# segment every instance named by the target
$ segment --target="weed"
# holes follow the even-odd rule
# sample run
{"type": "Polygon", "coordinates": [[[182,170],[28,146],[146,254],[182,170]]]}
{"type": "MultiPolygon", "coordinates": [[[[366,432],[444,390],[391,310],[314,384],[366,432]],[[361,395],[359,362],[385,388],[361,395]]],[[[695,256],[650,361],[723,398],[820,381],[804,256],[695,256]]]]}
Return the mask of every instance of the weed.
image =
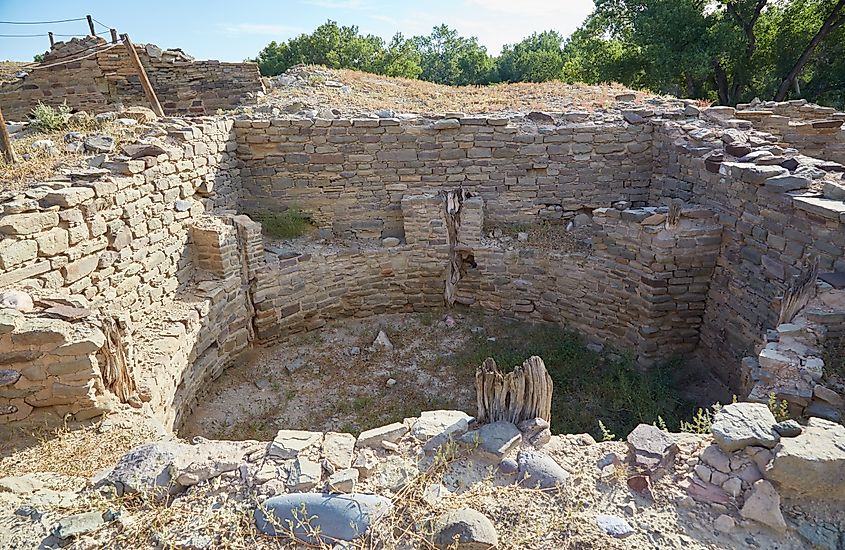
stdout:
{"type": "Polygon", "coordinates": [[[712,425],[715,415],[721,408],[721,404],[717,403],[712,406],[710,410],[702,408],[698,408],[691,421],[680,421],[680,430],[683,432],[698,434],[709,434],[711,430],[712,425]]]}
{"type": "Polygon", "coordinates": [[[601,420],[598,420],[598,424],[601,435],[601,441],[613,441],[617,438],[616,434],[612,433],[601,420]]]}
{"type": "Polygon", "coordinates": [[[33,125],[41,131],[46,132],[54,131],[64,129],[67,125],[67,120],[70,113],[70,109],[65,102],[57,107],[49,106],[39,102],[37,106],[32,109],[30,115],[33,120],[33,125]]]}
{"type": "Polygon", "coordinates": [[[778,402],[775,392],[771,392],[768,396],[768,407],[775,418],[777,422],[787,421],[791,418],[789,411],[788,403],[785,399],[778,402]]]}
{"type": "Polygon", "coordinates": [[[269,210],[263,210],[256,212],[254,216],[257,221],[261,223],[265,235],[277,239],[289,239],[301,236],[314,227],[311,222],[298,208],[290,208],[281,213],[269,210]]]}

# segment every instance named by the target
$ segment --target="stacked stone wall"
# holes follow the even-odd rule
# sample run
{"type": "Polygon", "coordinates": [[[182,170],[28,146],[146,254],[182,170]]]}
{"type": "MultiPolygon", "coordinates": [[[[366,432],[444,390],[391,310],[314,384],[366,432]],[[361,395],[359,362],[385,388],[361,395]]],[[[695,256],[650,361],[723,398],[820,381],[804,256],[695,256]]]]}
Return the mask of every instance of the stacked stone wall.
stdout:
{"type": "MultiPolygon", "coordinates": [[[[34,106],[40,102],[54,106],[66,103],[70,108],[96,113],[115,109],[115,104],[149,106],[137,71],[132,63],[128,52],[123,44],[112,45],[99,38],[89,37],[65,43],[59,42],[48,54],[40,67],[35,66],[27,70],[28,75],[20,81],[0,87],[0,105],[7,120],[25,120],[34,106]]],[[[211,60],[196,61],[179,50],[162,50],[154,45],[138,44],[135,48],[165,113],[195,115],[213,114],[219,109],[231,109],[264,88],[255,63],[228,63],[211,60]]]]}
{"type": "Polygon", "coordinates": [[[785,192],[765,183],[768,178],[785,174],[786,170],[776,166],[763,166],[747,163],[724,162],[708,171],[702,150],[696,150],[685,141],[678,141],[679,135],[671,124],[655,131],[655,154],[656,168],[652,185],[652,200],[657,202],[678,198],[702,205],[716,213],[723,228],[721,250],[711,284],[701,332],[704,356],[723,376],[738,384],[739,371],[735,367],[743,357],[756,354],[755,348],[766,328],[774,328],[777,324],[781,299],[788,283],[805,269],[808,262],[817,257],[821,271],[845,271],[845,206],[840,202],[825,199],[807,191],[785,192]]]}
{"type": "Polygon", "coordinates": [[[630,126],[620,121],[601,124],[591,123],[539,126],[529,121],[519,124],[501,118],[417,119],[257,120],[236,121],[239,157],[245,162],[243,207],[247,212],[296,206],[337,234],[368,238],[403,235],[401,197],[410,194],[435,194],[440,190],[462,187],[485,201],[487,219],[494,223],[551,221],[561,224],[582,210],[605,207],[622,200],[637,204],[647,201],[649,180],[652,169],[651,126],[645,125],[630,126]]]}

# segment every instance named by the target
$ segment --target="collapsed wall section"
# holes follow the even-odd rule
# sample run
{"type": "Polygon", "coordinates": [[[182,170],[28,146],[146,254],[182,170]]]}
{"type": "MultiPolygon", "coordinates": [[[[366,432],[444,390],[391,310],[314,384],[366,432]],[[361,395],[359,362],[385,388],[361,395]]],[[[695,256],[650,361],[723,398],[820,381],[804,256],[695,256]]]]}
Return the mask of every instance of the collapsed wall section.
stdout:
{"type": "MultiPolygon", "coordinates": [[[[0,86],[0,105],[7,120],[26,120],[32,108],[40,102],[54,106],[65,103],[73,109],[97,113],[114,109],[116,104],[149,106],[137,70],[130,60],[129,52],[122,43],[110,44],[97,36],[56,43],[45,56],[43,62],[26,70],[27,76],[17,82],[0,86]]],[[[135,49],[166,114],[204,115],[213,114],[219,109],[232,109],[264,88],[255,63],[228,63],[212,60],[195,60],[180,50],[163,50],[152,44],[135,44],[135,49]]]]}
{"type": "Polygon", "coordinates": [[[487,218],[493,223],[540,222],[566,223],[582,210],[609,206],[618,200],[645,205],[652,166],[651,125],[628,125],[621,121],[604,123],[593,122],[539,125],[527,120],[516,125],[507,118],[466,117],[441,119],[287,119],[235,121],[239,156],[244,162],[244,210],[250,212],[297,207],[334,233],[362,238],[401,237],[403,226],[401,200],[406,194],[432,194],[459,186],[484,199],[487,218]]]}

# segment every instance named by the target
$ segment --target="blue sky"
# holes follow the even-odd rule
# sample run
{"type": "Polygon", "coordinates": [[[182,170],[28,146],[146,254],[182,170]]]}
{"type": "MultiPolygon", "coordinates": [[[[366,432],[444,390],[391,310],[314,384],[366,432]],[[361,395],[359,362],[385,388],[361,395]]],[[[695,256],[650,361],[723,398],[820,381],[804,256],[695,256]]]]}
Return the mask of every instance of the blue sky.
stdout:
{"type": "MultiPolygon", "coordinates": [[[[429,33],[433,26],[444,22],[466,36],[477,36],[491,54],[498,54],[504,44],[515,42],[535,31],[554,29],[568,36],[593,9],[592,0],[442,0],[418,1],[354,0],[208,0],[204,1],[116,0],[0,0],[0,21],[39,21],[75,18],[90,14],[99,21],[129,35],[137,43],[153,42],[163,47],[179,47],[198,58],[238,61],[254,56],[271,40],[281,41],[304,32],[309,32],[330,18],[344,25],[358,25],[361,31],[389,38],[398,30],[408,36],[429,33]]],[[[49,48],[47,36],[28,38],[0,38],[0,60],[31,60],[32,56],[49,48]]],[[[86,34],[88,29],[85,20],[68,23],[41,25],[0,25],[0,34],[86,34]]],[[[98,31],[109,32],[98,25],[98,31]]]]}

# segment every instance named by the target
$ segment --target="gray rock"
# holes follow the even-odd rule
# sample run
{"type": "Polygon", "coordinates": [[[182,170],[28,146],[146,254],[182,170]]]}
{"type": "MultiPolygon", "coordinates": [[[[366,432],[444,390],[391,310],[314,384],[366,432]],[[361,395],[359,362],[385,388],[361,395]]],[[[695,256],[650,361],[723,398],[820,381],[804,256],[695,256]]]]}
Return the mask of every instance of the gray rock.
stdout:
{"type": "Polygon", "coordinates": [[[175,481],[175,470],[174,463],[178,455],[183,452],[189,445],[173,442],[155,442],[141,445],[132,449],[119,459],[111,471],[99,480],[95,480],[96,486],[109,485],[114,486],[120,495],[151,491],[158,496],[178,493],[183,489],[175,481]]]}
{"type": "Polygon", "coordinates": [[[626,438],[628,446],[630,461],[637,467],[653,472],[666,467],[673,463],[678,448],[673,438],[666,433],[651,424],[639,424],[626,438]]]}
{"type": "Polygon", "coordinates": [[[801,425],[796,420],[787,420],[777,423],[774,427],[775,431],[782,437],[797,437],[802,433],[803,429],[801,425]]]}
{"type": "Polygon", "coordinates": [[[821,401],[813,401],[804,411],[804,415],[810,417],[815,417],[835,422],[839,422],[842,418],[842,411],[836,407],[821,401]]]}
{"type": "Polygon", "coordinates": [[[5,369],[0,369],[0,387],[6,386],[10,386],[16,383],[21,377],[21,373],[17,370],[5,369]]]}
{"type": "Polygon", "coordinates": [[[332,544],[343,541],[353,541],[365,535],[374,521],[390,511],[392,506],[390,500],[379,495],[347,494],[292,493],[273,497],[265,501],[255,510],[254,517],[257,528],[263,533],[273,536],[288,536],[307,544],[315,545],[324,544],[332,544]]]}
{"type": "Polygon", "coordinates": [[[373,343],[373,348],[377,350],[394,351],[394,346],[384,331],[380,330],[376,338],[373,343]]]}
{"type": "MultiPolygon", "coordinates": [[[[832,200],[836,200],[845,201],[845,184],[831,181],[829,181],[824,183],[823,191],[824,197],[832,200]]],[[[843,174],[843,179],[845,179],[845,174],[843,174]]]]}
{"type": "Polygon", "coordinates": [[[502,473],[507,475],[512,474],[517,472],[519,468],[518,462],[516,460],[509,458],[505,458],[499,463],[498,468],[502,473]]]}
{"type": "Polygon", "coordinates": [[[103,512],[95,511],[72,515],[61,519],[54,527],[52,531],[53,535],[60,539],[66,539],[75,537],[92,532],[103,526],[106,522],[103,517],[103,512]]]}
{"type": "Polygon", "coordinates": [[[530,112],[526,115],[526,119],[536,123],[547,123],[552,124],[555,122],[553,117],[545,112],[534,111],[530,112]]]}
{"type": "Polygon", "coordinates": [[[494,525],[486,516],[471,508],[465,508],[447,512],[438,518],[435,523],[433,541],[436,548],[443,550],[486,550],[495,548],[498,544],[498,535],[494,525]]]}
{"type": "Polygon", "coordinates": [[[787,498],[812,498],[822,500],[845,500],[845,428],[840,424],[818,418],[810,418],[799,436],[782,439],[773,452],[773,458],[763,474],[766,479],[777,482],[781,496],[787,498]]]}
{"type": "Polygon", "coordinates": [[[352,434],[336,432],[326,432],[323,443],[323,456],[335,469],[345,469],[351,466],[354,455],[354,451],[356,439],[352,434]]]}
{"type": "Polygon", "coordinates": [[[115,140],[113,137],[106,135],[93,135],[85,139],[84,144],[86,150],[93,153],[110,153],[114,151],[115,147],[115,140]]]}
{"type": "Polygon", "coordinates": [[[606,534],[618,538],[624,538],[629,536],[634,533],[634,530],[626,520],[617,516],[603,514],[599,514],[596,518],[596,522],[599,528],[606,534]]]}
{"type": "Polygon", "coordinates": [[[296,458],[301,452],[311,447],[319,444],[323,437],[323,433],[298,430],[279,430],[276,436],[270,446],[268,452],[268,456],[284,459],[296,458]]]}
{"type": "Polygon", "coordinates": [[[352,493],[359,478],[359,471],[354,468],[347,468],[336,472],[329,476],[327,480],[327,487],[329,492],[342,493],[352,493]]]}
{"type": "Polygon", "coordinates": [[[391,456],[379,463],[376,467],[373,473],[373,482],[380,487],[393,492],[399,491],[420,474],[419,469],[412,463],[399,456],[391,456]]]}
{"type": "Polygon", "coordinates": [[[130,144],[122,145],[121,149],[123,153],[133,159],[145,157],[155,157],[167,153],[164,149],[158,145],[154,144],[138,143],[134,143],[130,144]]]}
{"type": "Polygon", "coordinates": [[[549,456],[538,452],[525,450],[520,452],[517,457],[518,469],[518,479],[521,485],[534,488],[547,489],[553,489],[560,485],[565,483],[570,479],[571,475],[549,456]]]}
{"type": "Polygon", "coordinates": [[[0,478],[0,493],[5,492],[9,492],[17,494],[21,494],[32,493],[44,487],[43,483],[38,479],[29,473],[28,475],[16,476],[12,476],[0,478]]]}
{"type": "Polygon", "coordinates": [[[767,179],[765,183],[765,187],[774,191],[785,192],[808,188],[812,181],[808,178],[798,175],[785,174],[767,179]]]}
{"type": "Polygon", "coordinates": [[[400,244],[400,240],[398,238],[394,237],[387,237],[382,240],[383,247],[390,248],[398,246],[400,244]]]}
{"type": "Polygon", "coordinates": [[[307,491],[317,486],[322,478],[322,468],[319,463],[299,457],[298,457],[291,467],[287,481],[288,488],[293,491],[307,491]]]}
{"type": "Polygon", "coordinates": [[[715,441],[723,451],[728,452],[739,450],[751,445],[769,448],[774,447],[781,438],[773,428],[777,422],[766,404],[756,403],[733,403],[722,407],[716,414],[711,430],[715,441]]]}
{"type": "Polygon", "coordinates": [[[464,436],[464,439],[473,442],[477,439],[478,445],[478,450],[483,454],[488,455],[496,459],[501,459],[511,450],[521,442],[522,435],[518,428],[513,424],[509,422],[500,421],[493,423],[484,425],[479,429],[464,436]]]}
{"type": "Polygon", "coordinates": [[[740,515],[745,518],[754,520],[767,526],[779,532],[785,532],[787,528],[785,521],[780,509],[780,496],[771,484],[765,480],[760,480],[755,482],[751,489],[751,493],[740,511],[740,515]]]}

